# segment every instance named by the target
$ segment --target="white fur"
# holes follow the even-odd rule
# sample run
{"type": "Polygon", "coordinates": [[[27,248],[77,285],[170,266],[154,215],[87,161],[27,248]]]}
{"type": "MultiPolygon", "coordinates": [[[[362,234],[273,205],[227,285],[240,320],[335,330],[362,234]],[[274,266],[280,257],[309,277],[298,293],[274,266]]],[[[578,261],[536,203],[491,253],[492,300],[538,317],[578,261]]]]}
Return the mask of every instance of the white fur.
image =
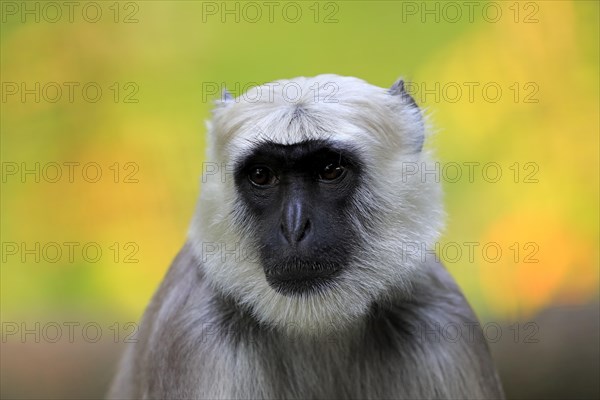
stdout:
{"type": "Polygon", "coordinates": [[[419,254],[408,252],[406,244],[416,242],[430,249],[439,236],[443,219],[439,184],[433,179],[423,180],[420,174],[408,176],[402,174],[404,163],[432,165],[427,152],[414,152],[414,145],[423,133],[424,125],[418,109],[383,89],[369,84],[356,78],[333,75],[320,75],[313,78],[297,78],[251,89],[246,95],[218,104],[208,128],[209,142],[207,161],[231,166],[257,142],[268,140],[284,144],[291,144],[310,139],[324,139],[351,144],[359,148],[365,165],[363,182],[354,198],[357,207],[372,215],[375,229],[363,225],[357,217],[354,223],[368,243],[339,277],[334,286],[318,294],[299,297],[282,296],[269,286],[257,257],[240,255],[206,255],[204,244],[227,244],[227,249],[242,249],[251,254],[256,254],[251,220],[241,210],[232,175],[227,175],[225,180],[218,174],[207,176],[189,232],[189,240],[197,257],[203,261],[202,266],[206,278],[213,288],[246,305],[259,320],[266,324],[291,331],[307,333],[339,328],[365,315],[373,301],[383,299],[393,291],[408,292],[412,280],[418,279],[419,254]],[[285,96],[281,89],[301,87],[301,96],[285,96]],[[304,112],[293,114],[299,106],[304,112]]]}

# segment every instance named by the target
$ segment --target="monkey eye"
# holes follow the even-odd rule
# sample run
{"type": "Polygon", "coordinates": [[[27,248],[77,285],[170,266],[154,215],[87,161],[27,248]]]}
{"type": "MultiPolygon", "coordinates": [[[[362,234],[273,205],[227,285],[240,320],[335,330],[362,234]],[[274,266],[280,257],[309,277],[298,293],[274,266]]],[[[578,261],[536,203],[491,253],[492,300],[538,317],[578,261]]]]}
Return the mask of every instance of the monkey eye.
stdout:
{"type": "Polygon", "coordinates": [[[277,178],[271,170],[266,167],[260,166],[258,167],[253,167],[250,171],[248,177],[250,181],[254,184],[258,186],[264,186],[271,185],[277,182],[277,178]]]}
{"type": "Polygon", "coordinates": [[[324,181],[331,181],[335,180],[339,178],[344,174],[345,170],[343,166],[338,163],[326,163],[322,168],[319,173],[319,178],[324,181]]]}

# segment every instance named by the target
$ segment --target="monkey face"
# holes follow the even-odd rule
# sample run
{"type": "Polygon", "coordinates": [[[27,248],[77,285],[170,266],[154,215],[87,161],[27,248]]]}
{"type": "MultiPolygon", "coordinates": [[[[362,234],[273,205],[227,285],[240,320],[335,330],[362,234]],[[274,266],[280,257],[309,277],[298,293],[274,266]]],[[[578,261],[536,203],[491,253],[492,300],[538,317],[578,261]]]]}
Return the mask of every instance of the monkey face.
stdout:
{"type": "Polygon", "coordinates": [[[256,242],[266,279],[270,286],[281,294],[289,296],[307,294],[327,289],[344,269],[359,245],[358,236],[349,218],[354,213],[352,199],[360,181],[361,163],[355,150],[322,140],[310,140],[294,144],[286,145],[265,142],[257,146],[236,166],[235,173],[236,190],[243,201],[244,207],[255,222],[256,242]]]}
{"type": "Polygon", "coordinates": [[[208,125],[209,139],[207,159],[225,173],[203,176],[200,200],[188,235],[203,275],[212,288],[246,306],[257,319],[266,324],[305,333],[331,328],[340,329],[365,316],[375,301],[411,288],[410,282],[421,262],[420,255],[409,249],[429,246],[437,239],[442,222],[439,184],[431,180],[421,180],[419,175],[402,175],[405,163],[424,165],[429,162],[427,152],[423,151],[424,125],[420,111],[405,93],[401,81],[388,90],[374,86],[355,78],[331,75],[280,81],[251,89],[246,96],[226,99],[218,104],[208,125]],[[286,94],[285,87],[297,87],[301,95],[292,100],[286,94]]]}

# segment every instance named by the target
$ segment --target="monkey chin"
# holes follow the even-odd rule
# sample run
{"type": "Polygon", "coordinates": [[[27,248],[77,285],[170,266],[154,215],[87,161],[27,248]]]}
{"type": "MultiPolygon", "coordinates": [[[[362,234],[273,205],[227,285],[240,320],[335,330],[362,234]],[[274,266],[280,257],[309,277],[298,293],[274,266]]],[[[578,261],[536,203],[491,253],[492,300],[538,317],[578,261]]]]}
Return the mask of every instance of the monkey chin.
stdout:
{"type": "Polygon", "coordinates": [[[373,304],[380,299],[385,290],[384,286],[375,286],[369,278],[361,280],[355,275],[356,268],[351,263],[342,267],[327,269],[302,269],[311,271],[310,275],[305,272],[299,277],[287,271],[276,275],[272,274],[264,274],[265,289],[260,296],[254,297],[251,301],[251,313],[260,323],[284,334],[298,338],[329,338],[359,329],[366,321],[373,304]]]}
{"type": "Polygon", "coordinates": [[[358,328],[367,315],[371,304],[358,297],[352,301],[336,279],[333,278],[324,283],[319,279],[319,283],[312,282],[294,283],[293,294],[288,285],[283,293],[280,287],[274,289],[264,299],[270,298],[269,304],[261,301],[253,306],[253,313],[258,320],[285,335],[301,338],[327,338],[334,334],[339,335],[358,328]]]}
{"type": "Polygon", "coordinates": [[[297,259],[292,262],[276,265],[272,265],[278,263],[266,262],[262,262],[265,273],[265,277],[270,287],[283,296],[293,297],[312,296],[321,292],[325,291],[332,286],[342,270],[343,266],[334,263],[311,262],[297,259]]]}
{"type": "Polygon", "coordinates": [[[329,276],[321,276],[305,278],[287,278],[267,277],[267,281],[272,288],[279,293],[285,296],[293,297],[294,296],[309,296],[324,291],[333,284],[336,275],[331,275],[329,276]]]}

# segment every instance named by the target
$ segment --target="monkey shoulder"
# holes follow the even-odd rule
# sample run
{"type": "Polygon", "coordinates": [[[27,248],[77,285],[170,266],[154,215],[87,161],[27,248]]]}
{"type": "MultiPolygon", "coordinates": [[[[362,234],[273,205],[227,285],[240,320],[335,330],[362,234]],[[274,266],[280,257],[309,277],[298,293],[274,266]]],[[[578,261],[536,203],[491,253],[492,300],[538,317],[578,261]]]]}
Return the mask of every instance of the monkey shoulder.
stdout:
{"type": "MultiPolygon", "coordinates": [[[[153,296],[141,320],[135,343],[131,344],[125,356],[129,360],[124,360],[122,364],[129,364],[135,375],[128,377],[140,391],[135,393],[138,398],[152,397],[163,393],[163,389],[176,387],[178,382],[188,382],[195,379],[189,375],[192,367],[186,360],[193,360],[202,355],[205,329],[197,329],[209,324],[210,319],[204,299],[210,289],[206,286],[199,264],[190,247],[187,243],[179,252],[172,263],[160,285],[153,296]]],[[[177,393],[183,397],[192,393],[177,393]]]]}
{"type": "Polygon", "coordinates": [[[410,370],[420,370],[422,378],[429,382],[419,382],[419,387],[431,388],[432,392],[427,393],[427,397],[438,398],[452,397],[458,394],[468,398],[503,398],[501,386],[479,321],[452,277],[441,263],[437,262],[422,265],[418,276],[415,280],[409,295],[398,296],[393,301],[374,307],[368,322],[363,346],[366,358],[375,357],[374,363],[379,363],[383,360],[390,359],[400,373],[410,375],[410,370]]]}

